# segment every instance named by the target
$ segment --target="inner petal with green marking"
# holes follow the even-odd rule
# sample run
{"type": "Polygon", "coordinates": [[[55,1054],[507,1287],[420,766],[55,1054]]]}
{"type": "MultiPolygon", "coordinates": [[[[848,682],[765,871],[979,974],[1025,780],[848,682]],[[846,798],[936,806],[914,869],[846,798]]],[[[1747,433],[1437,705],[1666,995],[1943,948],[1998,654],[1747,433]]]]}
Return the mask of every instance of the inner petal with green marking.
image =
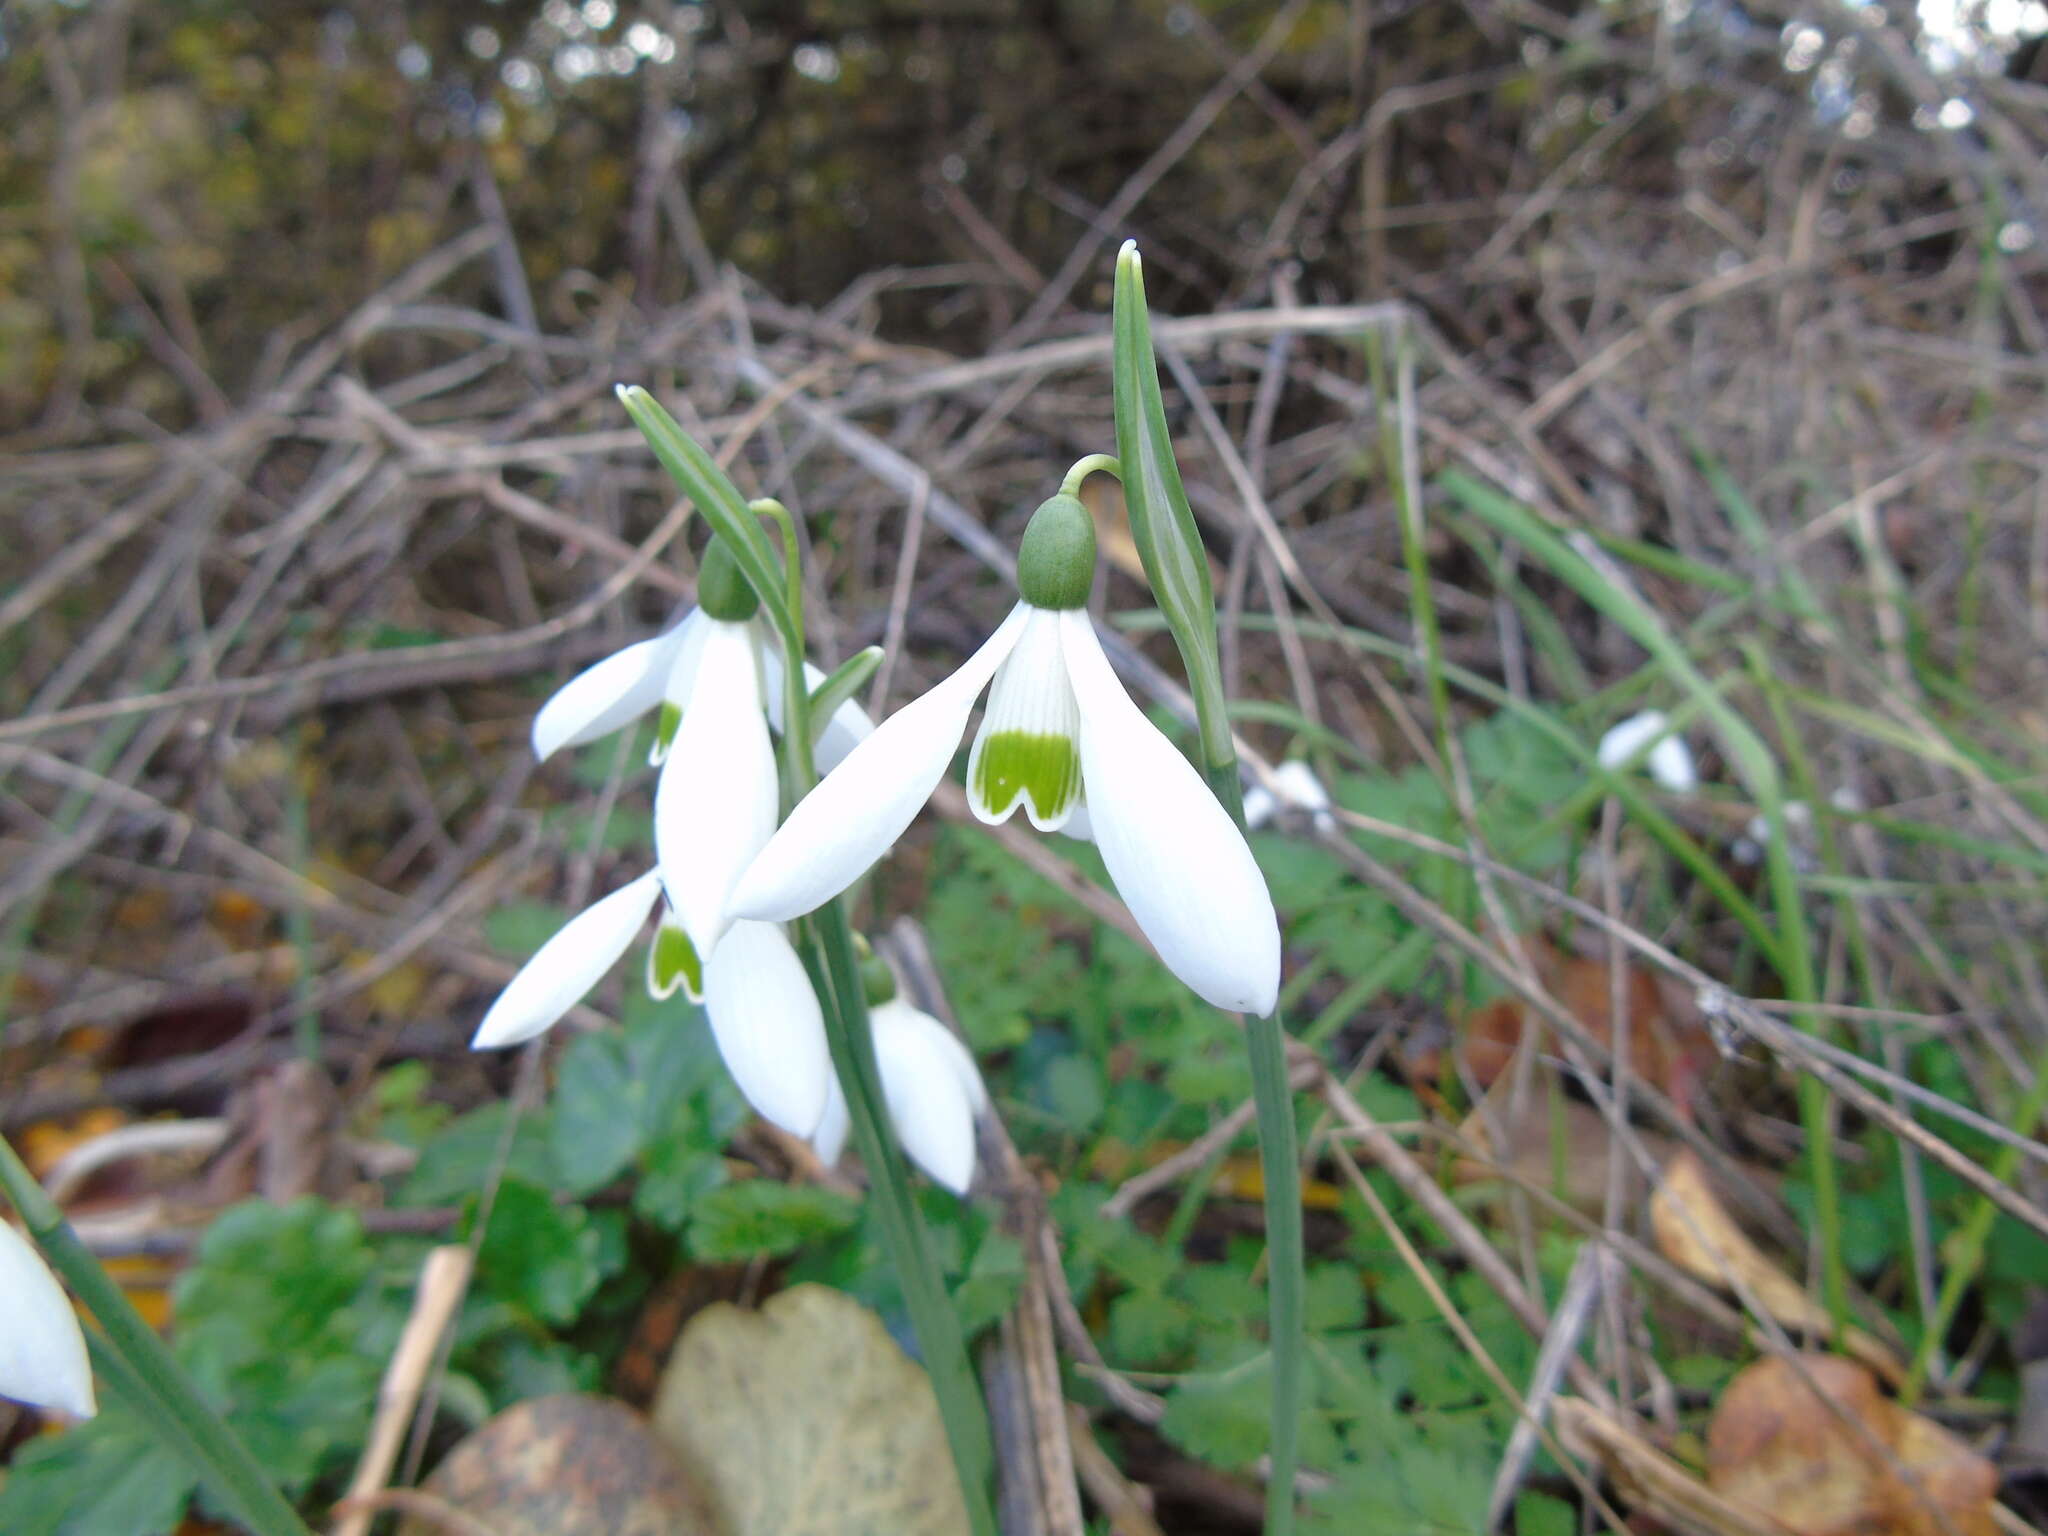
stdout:
{"type": "Polygon", "coordinates": [[[999,820],[1006,818],[1022,799],[1035,825],[1064,820],[1081,791],[1080,760],[1077,744],[1067,736],[1005,730],[978,740],[970,787],[978,812],[986,808],[984,819],[999,820]]]}
{"type": "Polygon", "coordinates": [[[976,816],[992,825],[1008,818],[1020,803],[1039,830],[1058,830],[1081,799],[1082,787],[1078,738],[1080,719],[1061,653],[1057,612],[1033,610],[1014,649],[994,677],[988,708],[971,753],[968,768],[969,802],[976,816]]]}
{"type": "Polygon", "coordinates": [[[649,952],[647,982],[649,994],[658,1000],[668,998],[680,987],[694,1003],[703,998],[702,963],[686,931],[674,921],[674,914],[664,908],[663,918],[649,952]]]}
{"type": "Polygon", "coordinates": [[[649,763],[657,765],[664,761],[680,726],[683,711],[678,704],[664,700],[659,707],[655,738],[650,750],[649,763]]]}

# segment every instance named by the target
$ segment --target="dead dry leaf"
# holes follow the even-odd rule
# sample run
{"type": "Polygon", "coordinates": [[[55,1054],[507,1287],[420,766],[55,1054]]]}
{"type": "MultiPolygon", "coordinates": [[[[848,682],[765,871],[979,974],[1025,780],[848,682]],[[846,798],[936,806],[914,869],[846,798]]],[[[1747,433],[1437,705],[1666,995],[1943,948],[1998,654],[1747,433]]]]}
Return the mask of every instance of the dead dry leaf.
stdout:
{"type": "MultiPolygon", "coordinates": [[[[1763,1310],[1789,1331],[1823,1339],[1833,1337],[1832,1317],[1820,1303],[1758,1249],[1734,1220],[1713,1190],[1697,1155],[1688,1148],[1668,1161],[1663,1182],[1650,1201],[1651,1226],[1658,1249],[1673,1263],[1704,1283],[1723,1291],[1745,1288],[1763,1310]]],[[[1879,1340],[1852,1326],[1844,1342],[1848,1351],[1894,1384],[1902,1378],[1903,1370],[1893,1353],[1879,1340]]]]}
{"type": "Polygon", "coordinates": [[[1717,1536],[1787,1536],[1784,1526],[1716,1493],[1618,1417],[1578,1398],[1558,1397],[1551,1408],[1560,1442],[1571,1454],[1602,1469],[1622,1497],[1676,1530],[1713,1532],[1717,1536]]]}
{"type": "Polygon", "coordinates": [[[727,1536],[955,1536],[969,1528],[934,1393],[923,1371],[903,1354],[874,1314],[842,1291],[802,1284],[774,1297],[757,1313],[719,1302],[698,1314],[685,1329],[662,1379],[652,1416],[655,1427],[710,1496],[727,1536]]]}
{"type": "Polygon", "coordinates": [[[1098,549],[1113,565],[1140,583],[1146,582],[1141,558],[1131,531],[1127,509],[1120,484],[1107,475],[1093,475],[1083,482],[1079,497],[1090,513],[1096,532],[1098,549]]]}
{"type": "Polygon", "coordinates": [[[1838,1355],[1806,1354],[1791,1360],[1773,1356],[1750,1365],[1729,1383],[1707,1432],[1709,1485],[1728,1499],[1770,1515],[1801,1536],[1995,1536],[1995,1468],[1944,1428],[1884,1397],[1869,1370],[1838,1355]]]}
{"type": "MultiPolygon", "coordinates": [[[[1548,1190],[1581,1211],[1597,1214],[1604,1206],[1615,1137],[1600,1110],[1572,1098],[1553,1100],[1546,1081],[1539,1077],[1530,1092],[1516,1096],[1507,1080],[1497,1084],[1461,1125],[1461,1133],[1492,1160],[1460,1159],[1453,1174],[1461,1182],[1481,1183],[1498,1177],[1503,1170],[1527,1187],[1548,1190]]],[[[1636,1134],[1649,1156],[1662,1162],[1679,1144],[1655,1131],[1639,1130],[1636,1134]]],[[[1625,1188],[1631,1207],[1643,1190],[1632,1156],[1623,1154],[1625,1188]]]]}
{"type": "MultiPolygon", "coordinates": [[[[491,1419],[453,1448],[425,1485],[425,1491],[498,1536],[725,1536],[694,1483],[646,1421],[624,1405],[605,1398],[563,1394],[520,1402],[491,1419]]],[[[417,1512],[400,1526],[400,1536],[444,1536],[445,1526],[417,1512]]]]}
{"type": "MultiPolygon", "coordinates": [[[[1621,1006],[1627,1020],[1629,1072],[1665,1091],[1681,1112],[1689,1115],[1705,1077],[1718,1058],[1712,1039],[1688,990],[1646,967],[1623,965],[1621,1006]]],[[[1533,1031],[1536,1049],[1546,1054],[1562,1054],[1551,1030],[1517,997],[1502,997],[1470,1011],[1457,1025],[1457,1047],[1462,1067],[1479,1087],[1491,1086],[1506,1072],[1523,1040],[1533,1031]]],[[[1543,986],[1592,1038],[1606,1046],[1614,1040],[1613,978],[1607,961],[1563,953],[1539,935],[1522,940],[1543,986]]],[[[1441,1059],[1426,1051],[1410,1058],[1409,1071],[1427,1079],[1437,1075],[1441,1059]]]]}

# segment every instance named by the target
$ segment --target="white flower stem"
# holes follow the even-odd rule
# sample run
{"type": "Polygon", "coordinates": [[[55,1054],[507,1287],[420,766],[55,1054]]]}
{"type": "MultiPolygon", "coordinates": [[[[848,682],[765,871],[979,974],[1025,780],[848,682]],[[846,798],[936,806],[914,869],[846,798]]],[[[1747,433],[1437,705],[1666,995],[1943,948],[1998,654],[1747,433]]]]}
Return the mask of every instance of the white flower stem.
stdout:
{"type": "Polygon", "coordinates": [[[157,1333],[149,1326],[81,1241],[6,1140],[0,1138],[0,1182],[47,1261],[91,1312],[105,1332],[100,1361],[119,1360],[110,1380],[166,1445],[186,1458],[214,1493],[256,1536],[310,1536],[309,1530],[251,1453],[215,1411],[157,1333]]]}

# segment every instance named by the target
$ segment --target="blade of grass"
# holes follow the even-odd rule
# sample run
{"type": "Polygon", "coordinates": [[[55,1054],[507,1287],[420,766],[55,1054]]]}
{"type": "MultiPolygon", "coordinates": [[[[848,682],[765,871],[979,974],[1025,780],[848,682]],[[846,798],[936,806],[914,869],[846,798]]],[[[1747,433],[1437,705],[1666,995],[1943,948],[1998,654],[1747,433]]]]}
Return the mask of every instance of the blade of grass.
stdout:
{"type": "MultiPolygon", "coordinates": [[[[1500,533],[1516,540],[1577,594],[1642,646],[1695,701],[1721,740],[1724,753],[1766,818],[1770,832],[1766,853],[1767,873],[1780,936],[1777,955],[1780,978],[1793,1003],[1813,1003],[1817,997],[1797,871],[1793,860],[1781,777],[1770,749],[1723,698],[1657,616],[1527,508],[1452,470],[1442,479],[1462,484],[1462,500],[1500,533]]],[[[1825,1298],[1839,1337],[1850,1321],[1840,1225],[1839,1186],[1826,1089],[1809,1074],[1800,1078],[1799,1102],[1815,1199],[1825,1298]]],[[[1794,1022],[1806,1033],[1826,1038],[1826,1022],[1808,1013],[1798,1013],[1794,1022]]]]}

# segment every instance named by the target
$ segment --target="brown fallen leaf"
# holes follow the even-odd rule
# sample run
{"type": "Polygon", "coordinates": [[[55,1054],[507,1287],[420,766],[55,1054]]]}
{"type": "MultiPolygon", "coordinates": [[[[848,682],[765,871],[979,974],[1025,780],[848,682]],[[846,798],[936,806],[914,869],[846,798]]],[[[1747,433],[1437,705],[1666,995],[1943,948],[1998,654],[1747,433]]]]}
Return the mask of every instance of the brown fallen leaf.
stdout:
{"type": "MultiPolygon", "coordinates": [[[[1667,1162],[1663,1183],[1651,1198],[1650,1213],[1653,1236],[1660,1251],[1678,1267],[1717,1290],[1731,1291],[1730,1276],[1751,1294],[1764,1311],[1790,1331],[1821,1339],[1833,1337],[1833,1321],[1827,1310],[1769,1258],[1743,1233],[1712,1188],[1697,1155],[1687,1148],[1667,1162]]],[[[1843,1342],[1846,1350],[1894,1384],[1903,1379],[1903,1368],[1893,1353],[1879,1340],[1852,1325],[1843,1342]]]]}
{"type": "Polygon", "coordinates": [[[1641,1507],[1663,1524],[1680,1531],[1705,1531],[1720,1536],[1787,1536],[1785,1526],[1715,1492],[1617,1416],[1575,1397],[1557,1397],[1551,1408],[1560,1443],[1575,1457],[1601,1467],[1626,1502],[1641,1507]]]}
{"type": "MultiPolygon", "coordinates": [[[[562,1393],[517,1404],[494,1417],[455,1446],[424,1485],[424,1491],[496,1536],[724,1536],[694,1482],[640,1416],[620,1403],[601,1398],[562,1393]]],[[[443,1524],[417,1514],[400,1525],[400,1536],[445,1536],[443,1524]]]]}
{"type": "Polygon", "coordinates": [[[1810,1353],[1791,1359],[1768,1357],[1742,1370],[1725,1390],[1707,1431],[1708,1483],[1729,1500],[1770,1515],[1798,1536],[1995,1536],[1996,1470],[1949,1431],[1885,1398],[1869,1370],[1843,1357],[1810,1353]]]}
{"type": "MultiPolygon", "coordinates": [[[[1712,1038],[1685,988],[1643,967],[1624,964],[1622,1004],[1626,1018],[1630,1072],[1664,1091],[1683,1113],[1689,1114],[1705,1077],[1718,1057],[1712,1038]]],[[[1535,1049],[1546,1054],[1562,1054],[1551,1030],[1516,997],[1502,997],[1471,1011],[1457,1024],[1457,1048],[1461,1065],[1481,1088],[1492,1085],[1507,1070],[1517,1050],[1533,1028],[1535,1049]]],[[[1592,1038],[1607,1046],[1614,1040],[1613,982],[1608,961],[1565,954],[1539,935],[1522,941],[1544,987],[1592,1038]]],[[[1440,1054],[1426,1051],[1408,1058],[1410,1074],[1432,1079],[1440,1070],[1440,1054]]]]}
{"type": "Polygon", "coordinates": [[[1120,485],[1109,475],[1093,475],[1083,482],[1080,497],[1090,513],[1096,530],[1098,549],[1113,565],[1140,583],[1146,582],[1141,559],[1131,531],[1127,509],[1120,485]]]}
{"type": "MultiPolygon", "coordinates": [[[[1601,1111],[1574,1098],[1553,1100],[1544,1077],[1538,1076],[1531,1091],[1517,1098],[1501,1080],[1462,1124],[1461,1133],[1492,1160],[1462,1159],[1454,1166],[1454,1176],[1460,1183],[1482,1183],[1507,1172],[1519,1183],[1553,1193],[1581,1211],[1597,1214],[1604,1205],[1614,1136],[1601,1111]]],[[[1680,1144],[1656,1131],[1640,1129],[1635,1133],[1649,1155],[1660,1162],[1670,1159],[1680,1144]]],[[[1625,1189],[1631,1210],[1643,1191],[1633,1158],[1624,1154],[1625,1189]]]]}
{"type": "Polygon", "coordinates": [[[755,1313],[721,1302],[705,1308],[685,1328],[659,1388],[653,1424],[710,1498],[727,1536],[956,1536],[969,1528],[935,1396],[923,1370],[904,1356],[874,1313],[843,1292],[807,1283],[778,1294],[755,1313]]]}

